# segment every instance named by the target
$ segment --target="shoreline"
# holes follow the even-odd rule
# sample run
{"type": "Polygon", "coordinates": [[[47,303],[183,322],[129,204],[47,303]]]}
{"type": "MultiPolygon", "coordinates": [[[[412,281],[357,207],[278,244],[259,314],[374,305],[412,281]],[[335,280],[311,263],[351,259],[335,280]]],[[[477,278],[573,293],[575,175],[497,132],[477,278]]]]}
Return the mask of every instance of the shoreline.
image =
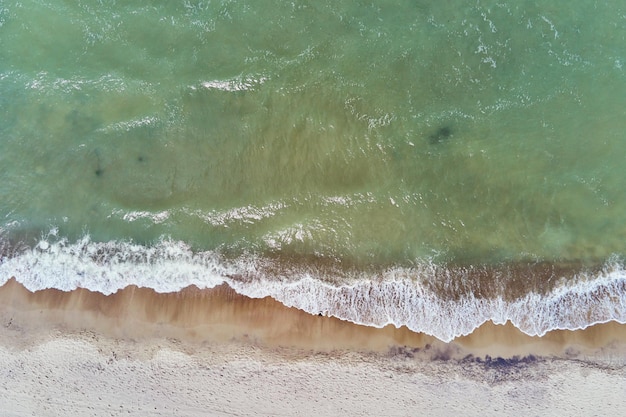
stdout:
{"type": "Polygon", "coordinates": [[[206,291],[191,286],[177,293],[160,294],[148,288],[128,287],[108,296],[82,289],[65,292],[53,289],[30,292],[13,278],[0,288],[0,408],[9,416],[41,415],[94,416],[128,415],[181,416],[243,416],[264,415],[287,416],[346,416],[416,415],[427,410],[430,415],[445,416],[460,413],[467,416],[503,415],[524,412],[536,415],[611,415],[626,407],[626,325],[608,323],[577,331],[553,331],[542,337],[529,337],[509,324],[502,326],[486,323],[471,334],[447,344],[426,335],[391,326],[380,329],[353,324],[330,317],[313,316],[269,298],[253,299],[238,294],[225,285],[206,291]]]}
{"type": "Polygon", "coordinates": [[[288,307],[269,297],[258,299],[240,295],[225,284],[211,289],[198,289],[195,285],[173,293],[158,293],[152,289],[130,286],[109,295],[78,288],[68,292],[52,289],[31,292],[13,278],[0,287],[0,318],[5,329],[23,329],[23,343],[35,343],[46,338],[46,334],[57,331],[67,334],[89,331],[114,339],[127,340],[172,339],[191,344],[240,342],[270,348],[292,348],[314,352],[326,352],[339,350],[384,353],[391,350],[404,349],[416,352],[429,351],[426,357],[458,359],[468,356],[509,358],[531,356],[571,358],[603,357],[608,354],[613,356],[626,353],[626,325],[613,322],[593,325],[581,330],[553,330],[542,336],[528,336],[508,322],[503,326],[487,321],[468,335],[459,337],[448,343],[442,342],[433,336],[414,332],[404,326],[399,328],[389,325],[379,328],[356,324],[333,317],[312,315],[296,308],[288,307]]]}
{"type": "Polygon", "coordinates": [[[419,263],[411,267],[398,267],[385,269],[379,264],[371,267],[384,269],[374,274],[369,268],[359,269],[332,259],[311,260],[287,257],[270,258],[249,256],[230,258],[216,252],[195,252],[182,241],[161,240],[150,247],[126,242],[92,242],[87,235],[75,243],[41,241],[33,248],[16,253],[17,245],[0,241],[0,256],[4,256],[0,271],[4,278],[16,277],[30,292],[53,287],[66,291],[83,288],[109,295],[131,286],[151,288],[160,293],[189,293],[189,284],[201,288],[214,288],[226,284],[240,294],[256,299],[269,296],[287,306],[294,306],[311,314],[322,314],[373,327],[405,326],[415,332],[430,334],[446,342],[471,333],[488,319],[502,325],[508,320],[528,335],[543,335],[552,329],[577,329],[612,320],[626,324],[626,315],[622,307],[626,301],[626,272],[621,262],[616,259],[607,260],[602,268],[583,267],[581,263],[512,263],[495,266],[443,266],[431,262],[419,263]]]}

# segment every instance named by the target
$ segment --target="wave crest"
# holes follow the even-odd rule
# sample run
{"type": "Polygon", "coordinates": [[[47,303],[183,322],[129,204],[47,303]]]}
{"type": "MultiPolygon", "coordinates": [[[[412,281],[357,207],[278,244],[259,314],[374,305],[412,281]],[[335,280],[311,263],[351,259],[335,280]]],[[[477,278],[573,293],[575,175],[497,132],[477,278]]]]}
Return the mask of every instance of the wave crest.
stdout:
{"type": "Polygon", "coordinates": [[[563,277],[546,291],[529,291],[516,297],[496,292],[487,296],[475,291],[462,291],[453,297],[437,290],[442,278],[467,279],[467,269],[451,269],[425,261],[413,268],[396,267],[378,271],[345,271],[314,266],[287,266],[268,258],[251,255],[228,258],[215,251],[195,252],[184,242],[163,239],[153,246],[145,246],[127,242],[92,242],[87,235],[73,244],[64,239],[52,242],[44,238],[32,248],[11,249],[11,244],[0,236],[3,255],[0,259],[0,285],[14,277],[31,291],[53,288],[66,291],[81,287],[108,295],[130,285],[152,288],[158,292],[175,292],[192,285],[202,288],[212,288],[225,283],[241,294],[253,298],[271,297],[288,306],[298,308],[312,314],[324,314],[368,326],[381,327],[391,324],[434,336],[445,342],[470,333],[486,321],[503,324],[509,320],[525,334],[542,336],[549,331],[559,329],[574,330],[609,321],[626,322],[626,270],[619,260],[610,260],[597,272],[581,272],[563,277]]]}

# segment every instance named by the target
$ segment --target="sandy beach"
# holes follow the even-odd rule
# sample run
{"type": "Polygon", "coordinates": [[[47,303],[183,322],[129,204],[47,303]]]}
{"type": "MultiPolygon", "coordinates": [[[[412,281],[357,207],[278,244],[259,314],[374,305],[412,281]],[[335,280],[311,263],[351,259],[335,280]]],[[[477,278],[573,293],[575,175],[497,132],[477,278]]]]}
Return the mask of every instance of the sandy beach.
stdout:
{"type": "Polygon", "coordinates": [[[460,413],[467,415],[513,415],[516,409],[534,415],[611,415],[626,406],[626,326],[612,323],[593,326],[583,331],[554,331],[542,338],[528,337],[511,326],[483,325],[473,333],[447,344],[429,336],[389,326],[379,330],[326,317],[312,316],[269,299],[250,299],[239,295],[226,286],[204,291],[191,286],[179,293],[159,294],[149,289],[130,287],[108,296],[80,289],[70,292],[47,290],[31,293],[13,279],[0,288],[0,407],[6,416],[109,415],[243,416],[248,415],[372,415],[407,416],[426,411],[433,416],[460,413]]]}
{"type": "Polygon", "coordinates": [[[469,1],[120,1],[83,0],[79,1],[1,1],[0,6],[0,416],[150,416],[617,416],[626,415],[626,144],[626,3],[622,0],[564,2],[491,0],[469,1]]]}

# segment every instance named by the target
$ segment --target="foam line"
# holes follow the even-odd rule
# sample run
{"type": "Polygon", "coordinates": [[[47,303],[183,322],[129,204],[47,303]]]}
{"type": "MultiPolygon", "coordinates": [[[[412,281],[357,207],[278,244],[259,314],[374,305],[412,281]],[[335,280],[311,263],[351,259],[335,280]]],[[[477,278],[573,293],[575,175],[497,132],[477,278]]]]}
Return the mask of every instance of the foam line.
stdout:
{"type": "Polygon", "coordinates": [[[610,321],[626,323],[626,272],[619,261],[607,262],[604,268],[592,275],[582,273],[566,279],[545,294],[531,292],[511,300],[501,295],[483,298],[467,291],[454,298],[440,296],[426,283],[428,278],[441,274],[441,267],[427,262],[416,268],[391,268],[381,272],[366,272],[331,283],[326,276],[316,274],[315,268],[281,269],[280,265],[271,266],[272,260],[251,256],[228,259],[215,252],[194,252],[183,242],[163,239],[152,247],[125,242],[93,242],[86,236],[76,242],[41,240],[38,244],[13,256],[5,256],[0,262],[0,286],[13,277],[30,291],[52,288],[67,291],[82,288],[108,295],[131,285],[150,288],[160,293],[177,292],[187,287],[212,288],[226,283],[238,293],[253,298],[272,297],[285,305],[303,310],[309,313],[327,315],[367,326],[383,327],[389,324],[434,336],[445,342],[470,333],[487,321],[503,324],[509,321],[527,335],[543,335],[550,330],[575,330],[610,321]]]}

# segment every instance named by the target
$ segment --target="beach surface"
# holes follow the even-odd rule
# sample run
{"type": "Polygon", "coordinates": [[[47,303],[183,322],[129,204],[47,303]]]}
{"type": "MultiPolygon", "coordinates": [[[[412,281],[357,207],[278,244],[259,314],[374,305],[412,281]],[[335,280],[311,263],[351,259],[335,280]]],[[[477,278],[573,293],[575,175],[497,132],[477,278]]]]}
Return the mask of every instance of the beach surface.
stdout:
{"type": "Polygon", "coordinates": [[[313,316],[271,300],[242,297],[226,286],[210,290],[186,289],[178,293],[160,294],[150,289],[129,287],[109,296],[80,289],[69,292],[47,290],[31,293],[13,279],[0,288],[0,407],[7,416],[162,415],[190,416],[301,415],[372,415],[407,416],[426,411],[432,415],[510,415],[522,410],[530,415],[611,415],[626,406],[626,326],[613,323],[597,325],[581,331],[554,331],[541,338],[526,336],[510,325],[498,326],[487,323],[469,335],[447,344],[429,336],[390,326],[380,329],[356,325],[329,317],[313,316]]]}
{"type": "Polygon", "coordinates": [[[212,416],[623,415],[626,408],[626,323],[626,282],[626,48],[625,0],[520,2],[511,0],[367,2],[153,0],[149,2],[2,0],[0,8],[0,416],[212,416]]]}

